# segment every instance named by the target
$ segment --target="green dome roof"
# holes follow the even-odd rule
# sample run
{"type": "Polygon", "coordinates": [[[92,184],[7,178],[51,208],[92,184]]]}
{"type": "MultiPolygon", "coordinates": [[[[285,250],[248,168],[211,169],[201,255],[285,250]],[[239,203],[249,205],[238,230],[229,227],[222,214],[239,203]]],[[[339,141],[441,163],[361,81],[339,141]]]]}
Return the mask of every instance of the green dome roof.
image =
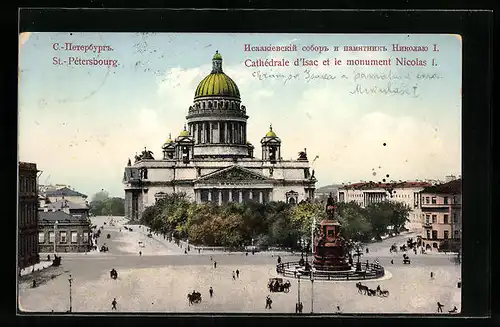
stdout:
{"type": "Polygon", "coordinates": [[[213,60],[222,60],[222,56],[218,53],[218,50],[217,50],[213,57],[213,60]]]}
{"type": "Polygon", "coordinates": [[[212,72],[201,81],[197,87],[195,94],[195,98],[209,96],[227,96],[231,97],[240,98],[240,93],[238,88],[235,82],[228,76],[222,71],[222,57],[217,51],[212,60],[213,62],[213,67],[212,72]]]}
{"type": "Polygon", "coordinates": [[[266,133],[266,137],[277,137],[276,133],[272,130],[272,125],[270,125],[270,130],[266,133]]]}
{"type": "Polygon", "coordinates": [[[186,126],[184,124],[184,128],[183,131],[180,132],[179,136],[182,137],[190,136],[190,135],[189,131],[186,130],[186,126]]]}
{"type": "Polygon", "coordinates": [[[171,139],[171,135],[169,132],[169,137],[166,142],[168,144],[173,143],[173,140],[171,139]]]}

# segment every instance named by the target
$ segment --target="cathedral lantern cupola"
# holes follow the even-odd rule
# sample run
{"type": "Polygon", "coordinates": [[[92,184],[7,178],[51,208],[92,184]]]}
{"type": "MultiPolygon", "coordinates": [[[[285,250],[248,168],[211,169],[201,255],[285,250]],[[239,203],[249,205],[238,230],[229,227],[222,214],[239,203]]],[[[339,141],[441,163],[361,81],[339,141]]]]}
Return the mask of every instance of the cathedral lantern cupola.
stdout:
{"type": "Polygon", "coordinates": [[[168,160],[175,159],[175,144],[173,140],[171,139],[171,135],[169,132],[169,137],[162,147],[163,153],[163,158],[164,160],[168,160]]]}
{"type": "Polygon", "coordinates": [[[265,137],[263,137],[261,141],[262,149],[262,160],[266,161],[270,161],[271,163],[275,163],[281,159],[281,141],[273,130],[271,124],[269,130],[266,134],[265,137]]]}
{"type": "Polygon", "coordinates": [[[176,153],[175,157],[178,159],[182,159],[183,163],[189,163],[192,158],[193,160],[194,139],[186,129],[185,125],[184,128],[176,139],[175,145],[176,153]]]}
{"type": "Polygon", "coordinates": [[[218,50],[212,57],[212,70],[206,77],[201,80],[196,89],[193,102],[189,109],[186,117],[189,131],[195,141],[194,152],[194,157],[201,158],[211,158],[215,157],[231,159],[248,157],[247,136],[247,110],[241,103],[240,93],[237,85],[223,70],[223,59],[218,50]]]}

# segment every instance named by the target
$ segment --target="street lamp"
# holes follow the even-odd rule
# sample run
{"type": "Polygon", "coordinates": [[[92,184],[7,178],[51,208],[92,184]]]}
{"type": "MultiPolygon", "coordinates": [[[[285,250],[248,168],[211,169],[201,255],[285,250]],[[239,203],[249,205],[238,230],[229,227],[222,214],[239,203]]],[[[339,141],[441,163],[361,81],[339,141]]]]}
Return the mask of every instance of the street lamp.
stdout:
{"type": "Polygon", "coordinates": [[[312,268],[310,273],[311,287],[311,313],[313,313],[314,297],[314,277],[312,268]]]}
{"type": "Polygon", "coordinates": [[[72,280],[73,280],[71,276],[71,273],[69,276],[68,282],[69,281],[70,290],[69,297],[69,311],[71,314],[72,310],[72,280]]]}
{"type": "MultiPolygon", "coordinates": [[[[301,304],[300,297],[300,279],[301,275],[300,273],[296,276],[298,276],[298,296],[297,307],[300,307],[300,302],[301,304]]],[[[300,314],[300,311],[299,312],[300,314]]]]}
{"type": "Polygon", "coordinates": [[[58,222],[57,219],[54,224],[54,256],[56,253],[56,233],[58,222]]]}

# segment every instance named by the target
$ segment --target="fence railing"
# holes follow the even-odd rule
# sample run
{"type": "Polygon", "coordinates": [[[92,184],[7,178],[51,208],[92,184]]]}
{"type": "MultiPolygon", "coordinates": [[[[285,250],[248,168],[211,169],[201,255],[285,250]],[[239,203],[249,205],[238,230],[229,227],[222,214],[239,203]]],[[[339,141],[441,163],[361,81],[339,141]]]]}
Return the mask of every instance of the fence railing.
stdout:
{"type": "MultiPolygon", "coordinates": [[[[365,262],[361,267],[366,269],[359,271],[317,271],[319,270],[302,271],[300,275],[310,279],[312,273],[312,279],[327,280],[359,280],[379,278],[384,276],[385,272],[384,268],[378,264],[372,263],[367,264],[365,262]]],[[[297,260],[296,262],[287,262],[276,265],[276,272],[284,276],[298,278],[296,267],[302,267],[297,260]]]]}

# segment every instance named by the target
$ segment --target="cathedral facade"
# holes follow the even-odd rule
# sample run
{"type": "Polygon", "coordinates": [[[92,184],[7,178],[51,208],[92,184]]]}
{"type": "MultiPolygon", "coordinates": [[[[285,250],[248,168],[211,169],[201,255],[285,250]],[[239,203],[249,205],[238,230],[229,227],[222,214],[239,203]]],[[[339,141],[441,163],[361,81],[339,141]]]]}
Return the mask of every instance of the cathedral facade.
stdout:
{"type": "Polygon", "coordinates": [[[175,139],[169,137],[162,147],[162,159],[154,159],[152,151],[144,150],[141,155],[136,155],[133,164],[130,159],[125,169],[123,180],[125,187],[125,213],[128,218],[139,219],[144,209],[169,193],[184,192],[196,203],[212,202],[220,205],[231,202],[256,201],[262,203],[273,201],[280,201],[294,203],[314,198],[315,183],[314,170],[311,174],[306,150],[300,151],[297,160],[283,160],[281,156],[281,141],[270,125],[269,130],[261,140],[261,158],[254,158],[254,147],[247,139],[247,110],[241,102],[240,93],[236,83],[222,71],[222,57],[217,51],[212,60],[212,72],[201,81],[196,89],[193,104],[188,108],[187,123],[175,139]]]}

